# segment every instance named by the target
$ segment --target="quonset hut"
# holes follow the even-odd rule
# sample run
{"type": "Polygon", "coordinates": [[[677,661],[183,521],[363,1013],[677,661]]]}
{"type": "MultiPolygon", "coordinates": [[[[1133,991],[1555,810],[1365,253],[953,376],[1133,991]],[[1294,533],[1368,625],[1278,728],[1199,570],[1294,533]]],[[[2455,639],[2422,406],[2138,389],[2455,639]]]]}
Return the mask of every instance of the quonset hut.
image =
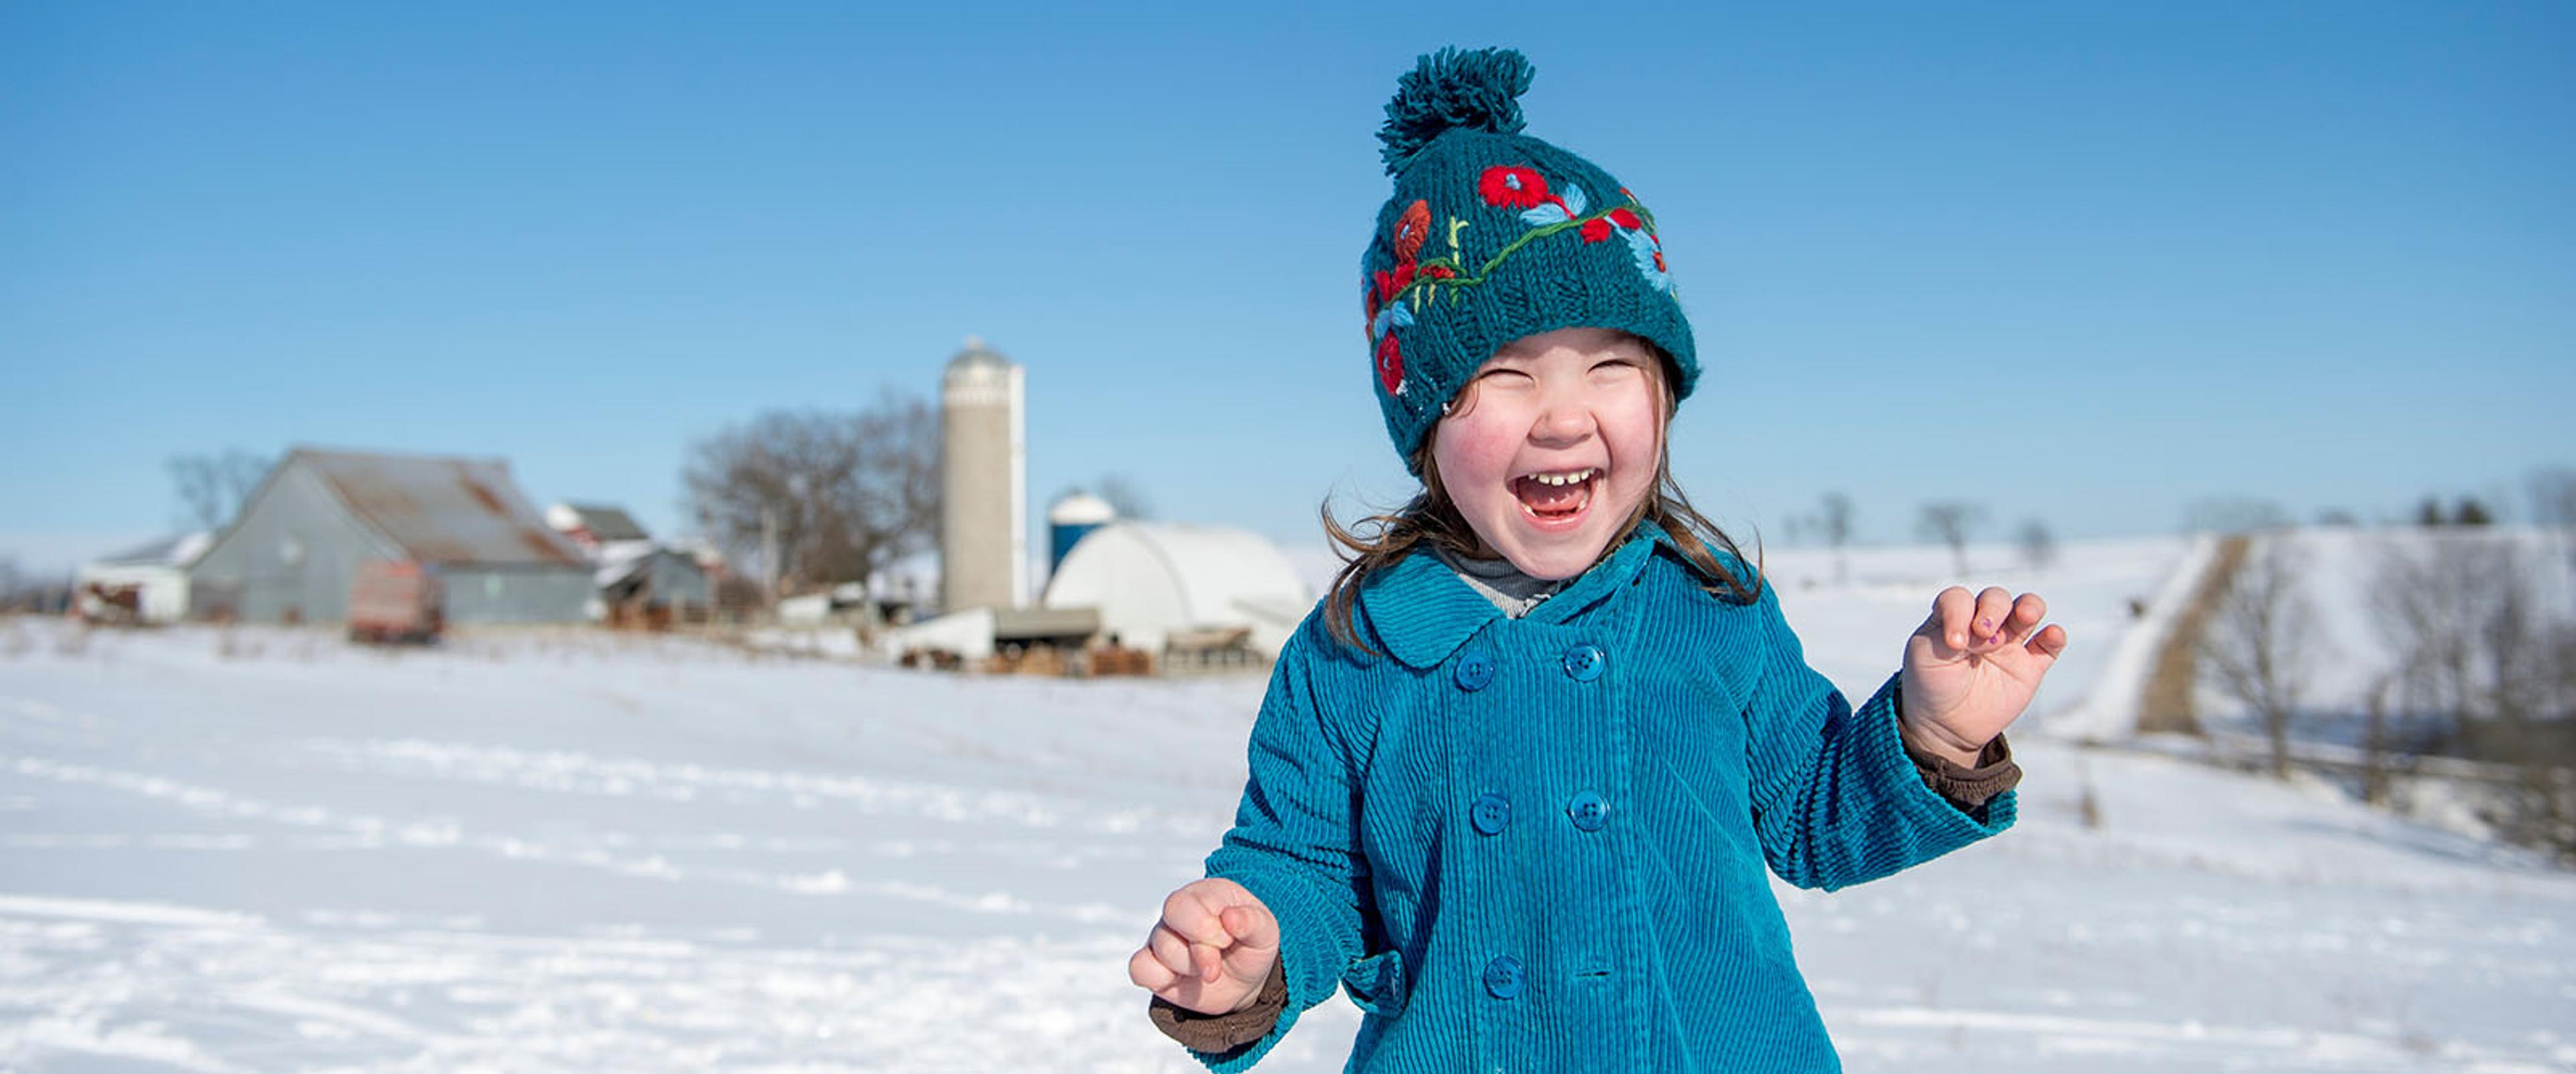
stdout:
{"type": "Polygon", "coordinates": [[[1247,630],[1246,645],[1263,658],[1273,660],[1315,602],[1302,577],[1274,544],[1257,534],[1236,528],[1162,523],[1112,522],[1087,533],[1067,554],[1049,582],[1044,603],[1050,609],[1098,608],[1101,631],[1116,635],[1122,645],[1159,653],[1185,635],[1213,631],[1247,630]]]}
{"type": "Polygon", "coordinates": [[[413,561],[433,569],[442,583],[445,619],[452,624],[582,622],[592,590],[592,566],[578,548],[550,528],[516,487],[504,460],[332,452],[298,447],[273,469],[238,517],[198,559],[191,573],[190,602],[193,616],[285,623],[345,621],[351,582],[361,563],[373,560],[413,561]]]}

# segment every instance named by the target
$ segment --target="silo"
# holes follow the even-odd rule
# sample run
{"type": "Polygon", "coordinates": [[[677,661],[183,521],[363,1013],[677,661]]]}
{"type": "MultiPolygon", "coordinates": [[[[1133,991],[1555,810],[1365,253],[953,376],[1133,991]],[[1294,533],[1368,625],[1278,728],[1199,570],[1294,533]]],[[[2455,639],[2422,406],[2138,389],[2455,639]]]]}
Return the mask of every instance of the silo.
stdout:
{"type": "Polygon", "coordinates": [[[1101,526],[1115,520],[1115,511],[1106,501],[1077,489],[1058,499],[1050,508],[1048,519],[1050,526],[1050,575],[1060,566],[1065,556],[1084,535],[1101,526]]]}
{"type": "Polygon", "coordinates": [[[1024,604],[1029,570],[1025,533],[1025,371],[971,335],[945,368],[942,398],[942,450],[941,607],[950,612],[981,606],[1012,608],[1024,604]]]}

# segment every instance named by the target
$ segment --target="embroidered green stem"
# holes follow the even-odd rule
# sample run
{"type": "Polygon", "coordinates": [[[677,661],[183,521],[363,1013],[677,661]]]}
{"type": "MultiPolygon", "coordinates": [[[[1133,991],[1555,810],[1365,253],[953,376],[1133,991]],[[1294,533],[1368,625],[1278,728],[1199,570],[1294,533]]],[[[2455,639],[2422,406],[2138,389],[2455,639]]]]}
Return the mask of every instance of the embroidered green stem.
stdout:
{"type": "MultiPolygon", "coordinates": [[[[1445,283],[1453,288],[1451,298],[1453,305],[1460,295],[1457,289],[1481,284],[1506,260],[1521,247],[1539,238],[1578,228],[1595,220],[1605,220],[1624,208],[1634,209],[1649,234],[1653,234],[1653,218],[1643,205],[1630,196],[1627,206],[1617,206],[1586,216],[1535,227],[1502,248],[1486,261],[1473,276],[1433,277],[1419,274],[1392,298],[1401,302],[1408,294],[1414,298],[1414,309],[1419,310],[1425,299],[1439,285],[1445,283]]],[[[1457,232],[1470,224],[1466,220],[1452,217],[1448,231],[1449,244],[1456,253],[1448,257],[1420,262],[1420,269],[1440,264],[1457,271],[1462,256],[1457,239],[1457,232]]]]}

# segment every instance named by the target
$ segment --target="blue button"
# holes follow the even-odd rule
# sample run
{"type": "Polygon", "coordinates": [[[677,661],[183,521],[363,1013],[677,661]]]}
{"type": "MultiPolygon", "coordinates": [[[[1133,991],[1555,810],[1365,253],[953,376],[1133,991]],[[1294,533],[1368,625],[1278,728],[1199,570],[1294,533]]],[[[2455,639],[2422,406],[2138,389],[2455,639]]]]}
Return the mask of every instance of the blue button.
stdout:
{"type": "Polygon", "coordinates": [[[1605,651],[1597,645],[1585,644],[1570,650],[1565,654],[1564,665],[1568,675],[1578,681],[1589,682],[1598,678],[1606,666],[1607,655],[1605,651]]]}
{"type": "Polygon", "coordinates": [[[1498,793],[1488,792],[1475,801],[1471,810],[1472,824],[1481,833],[1488,836],[1497,835],[1507,827],[1510,817],[1510,805],[1508,799],[1498,793]]]}
{"type": "Polygon", "coordinates": [[[1568,802],[1567,813],[1574,826],[1585,832],[1596,832],[1605,825],[1610,806],[1606,798],[1597,792],[1587,790],[1576,794],[1568,802]]]}
{"type": "Polygon", "coordinates": [[[1482,649],[1468,649],[1463,653],[1454,669],[1455,680],[1462,689],[1473,692],[1480,690],[1490,682],[1496,670],[1496,666],[1491,656],[1482,649]]]}
{"type": "Polygon", "coordinates": [[[1482,979],[1489,993],[1499,999],[1510,999],[1520,994],[1525,984],[1526,976],[1523,966],[1515,959],[1509,956],[1501,956],[1492,960],[1486,968],[1482,979]]]}

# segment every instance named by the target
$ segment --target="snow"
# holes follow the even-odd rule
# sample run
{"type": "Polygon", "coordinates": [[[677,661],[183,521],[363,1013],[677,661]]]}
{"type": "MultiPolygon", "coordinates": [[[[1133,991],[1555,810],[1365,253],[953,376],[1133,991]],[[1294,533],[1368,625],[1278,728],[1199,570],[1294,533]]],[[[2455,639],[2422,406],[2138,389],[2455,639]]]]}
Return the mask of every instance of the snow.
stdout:
{"type": "MultiPolygon", "coordinates": [[[[82,634],[62,623],[0,620],[0,1070],[664,1071],[1197,1070],[1147,1025],[1123,965],[1166,890],[1191,878],[1232,815],[1261,678],[1153,681],[968,678],[681,641],[568,631],[469,634],[436,651],[355,650],[323,631],[182,629],[82,634]]],[[[2115,665],[2137,598],[2155,602],[2194,545],[2173,539],[2069,544],[2044,572],[2015,566],[2004,549],[1971,549],[1977,580],[2042,590],[2075,642],[2014,740],[2027,774],[2017,829],[1957,855],[1832,895],[1779,887],[1805,971],[1851,1071],[2576,1071],[2576,878],[2504,848],[2360,808],[2327,786],[2267,781],[2136,750],[2083,748],[2097,696],[2135,689],[2115,665]],[[2089,787],[2101,826],[2080,820],[2089,787]]],[[[1843,585],[1827,551],[1773,550],[1765,563],[1812,661],[1850,691],[1874,690],[1952,567],[1946,549],[1855,550],[1843,585]]],[[[1263,1071],[1338,1071],[1358,1015],[1339,998],[1309,1014],[1263,1071]]]]}

